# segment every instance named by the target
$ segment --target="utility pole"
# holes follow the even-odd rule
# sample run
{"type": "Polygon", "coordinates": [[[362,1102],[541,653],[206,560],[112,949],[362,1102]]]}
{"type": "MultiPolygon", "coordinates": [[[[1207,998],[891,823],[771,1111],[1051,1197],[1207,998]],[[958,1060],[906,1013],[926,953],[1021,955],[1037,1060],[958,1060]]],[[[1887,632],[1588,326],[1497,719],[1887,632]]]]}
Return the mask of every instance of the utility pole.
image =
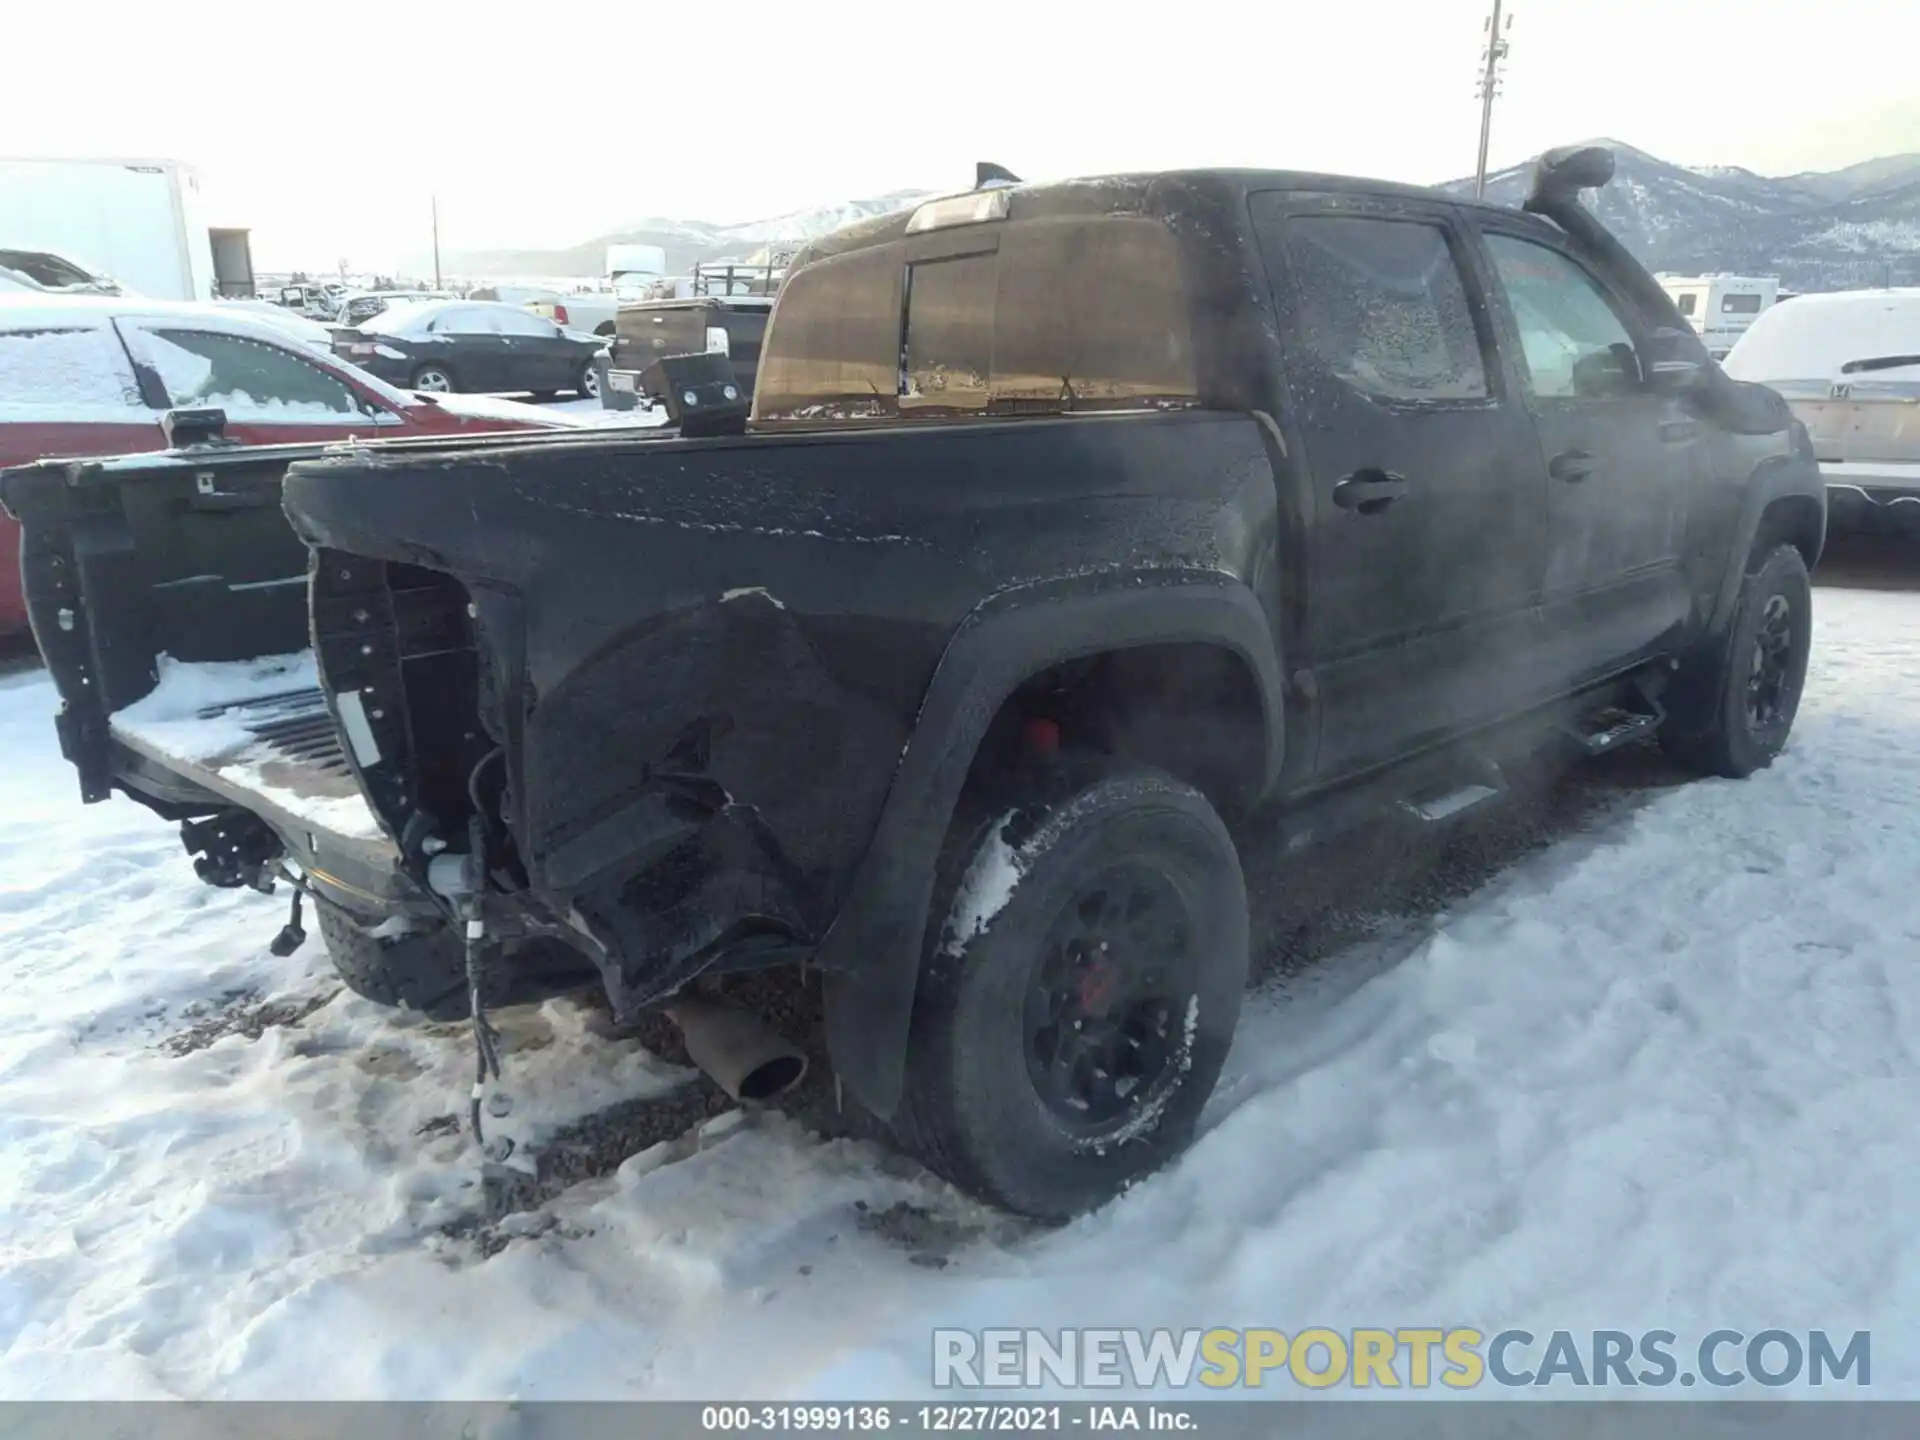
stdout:
{"type": "MultiPolygon", "coordinates": [[[[437,193],[431,197],[432,232],[434,275],[434,287],[436,291],[442,289],[442,282],[437,210],[437,193]]],[[[1484,139],[1483,141],[1483,170],[1484,168],[1484,139]]]]}
{"type": "MultiPolygon", "coordinates": [[[[1491,17],[1484,23],[1487,40],[1481,59],[1483,63],[1479,84],[1479,98],[1483,101],[1475,184],[1475,197],[1484,197],[1487,172],[1493,103],[1499,88],[1500,71],[1508,53],[1508,42],[1503,33],[1502,0],[1493,0],[1491,17]]],[[[1511,15],[1505,21],[1505,28],[1511,27],[1511,15]]]]}

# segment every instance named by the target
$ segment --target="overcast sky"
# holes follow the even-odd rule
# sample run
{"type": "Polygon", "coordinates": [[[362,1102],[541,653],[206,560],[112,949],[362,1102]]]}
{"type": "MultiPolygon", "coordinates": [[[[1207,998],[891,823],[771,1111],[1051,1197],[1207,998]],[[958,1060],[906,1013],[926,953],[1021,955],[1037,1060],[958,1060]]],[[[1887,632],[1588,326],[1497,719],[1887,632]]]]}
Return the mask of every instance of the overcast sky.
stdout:
{"type": "MultiPolygon", "coordinates": [[[[162,156],[196,164],[211,198],[210,222],[251,226],[257,264],[385,267],[427,248],[429,195],[438,193],[443,246],[569,245],[647,215],[734,221],[905,187],[965,187],[977,159],[993,159],[1030,178],[1213,163],[1312,168],[1428,183],[1471,172],[1477,139],[1476,66],[1488,0],[1169,0],[1148,4],[1051,0],[831,0],[824,4],[631,0],[626,4],[382,3],[149,5],[120,0],[75,27],[73,6],[25,4],[5,20],[0,149],[11,155],[162,156]]],[[[1511,56],[1494,127],[1494,168],[1568,140],[1610,135],[1679,162],[1737,164],[1776,174],[1920,148],[1920,0],[1512,0],[1511,56]]]]}

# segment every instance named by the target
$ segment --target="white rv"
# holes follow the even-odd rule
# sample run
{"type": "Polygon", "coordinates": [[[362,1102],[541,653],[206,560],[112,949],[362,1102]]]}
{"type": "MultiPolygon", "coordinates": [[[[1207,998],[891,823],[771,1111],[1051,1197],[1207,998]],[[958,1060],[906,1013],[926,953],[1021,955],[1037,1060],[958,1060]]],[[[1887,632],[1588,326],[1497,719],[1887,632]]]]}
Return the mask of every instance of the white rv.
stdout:
{"type": "Polygon", "coordinates": [[[190,167],[168,160],[74,160],[0,159],[0,248],[48,253],[112,281],[126,290],[155,299],[207,300],[221,294],[251,294],[252,276],[245,230],[210,230],[203,217],[198,177],[190,167]]]}
{"type": "Polygon", "coordinates": [[[1724,358],[1757,316],[1777,302],[1780,296],[1778,277],[1748,277],[1719,274],[1686,277],[1662,273],[1656,278],[1697,332],[1714,358],[1724,358]]]}

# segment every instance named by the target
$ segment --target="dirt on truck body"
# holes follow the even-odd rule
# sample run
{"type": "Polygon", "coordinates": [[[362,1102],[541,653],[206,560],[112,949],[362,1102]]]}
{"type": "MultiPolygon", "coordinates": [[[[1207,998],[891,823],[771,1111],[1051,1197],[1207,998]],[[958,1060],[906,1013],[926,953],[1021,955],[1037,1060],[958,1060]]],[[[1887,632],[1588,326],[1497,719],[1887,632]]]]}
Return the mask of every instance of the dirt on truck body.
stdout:
{"type": "MultiPolygon", "coordinates": [[[[1604,150],[1550,155],[1525,213],[1334,176],[1210,171],[980,190],[840,232],[799,256],[768,327],[751,420],[740,434],[364,446],[300,454],[285,474],[284,509],[312,554],[307,615],[337,763],[353,776],[383,848],[379,884],[328,891],[328,831],[247,802],[243,778],[182,818],[225,817],[256,866],[298,849],[353,966],[487,1003],[592,966],[622,1015],[664,1007],[726,1068],[702,986],[719,971],[806,962],[823,974],[829,1056],[844,1089],[938,1171],[995,1202],[1042,1217],[1084,1210],[1181,1150],[1227,1054],[1246,976],[1248,915],[1235,833],[1275,823],[1303,842],[1390,805],[1430,825],[1500,798],[1504,763],[1551,748],[1576,757],[1652,736],[1699,771],[1744,776],[1785,745],[1804,677],[1825,501],[1806,435],[1775,394],[1725,377],[1657,286],[1575,199],[1612,172],[1604,150]]],[[[33,553],[80,563],[88,524],[114,508],[80,466],[8,478],[33,553]]],[[[71,754],[85,773],[141,795],[112,711],[58,662],[71,754]]],[[[58,607],[86,612],[85,588],[30,564],[50,653],[102,643],[90,619],[56,634],[58,607]]],[[[227,458],[266,486],[278,460],[254,450],[227,458]]]]}

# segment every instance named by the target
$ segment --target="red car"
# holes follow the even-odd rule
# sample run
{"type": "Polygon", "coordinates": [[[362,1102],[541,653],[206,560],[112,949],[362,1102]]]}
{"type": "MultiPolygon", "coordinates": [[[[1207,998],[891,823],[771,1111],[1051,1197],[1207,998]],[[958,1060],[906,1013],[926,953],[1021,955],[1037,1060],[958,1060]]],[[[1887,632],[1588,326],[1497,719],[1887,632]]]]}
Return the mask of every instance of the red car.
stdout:
{"type": "MultiPolygon", "coordinates": [[[[555,427],[581,423],[573,417],[485,397],[425,396],[400,391],[266,321],[212,304],[11,292],[0,295],[0,469],[44,458],[132,453],[164,448],[160,417],[174,408],[219,408],[227,414],[227,437],[248,444],[555,427]]],[[[19,573],[19,527],[0,512],[0,635],[15,634],[28,626],[19,573]]]]}

